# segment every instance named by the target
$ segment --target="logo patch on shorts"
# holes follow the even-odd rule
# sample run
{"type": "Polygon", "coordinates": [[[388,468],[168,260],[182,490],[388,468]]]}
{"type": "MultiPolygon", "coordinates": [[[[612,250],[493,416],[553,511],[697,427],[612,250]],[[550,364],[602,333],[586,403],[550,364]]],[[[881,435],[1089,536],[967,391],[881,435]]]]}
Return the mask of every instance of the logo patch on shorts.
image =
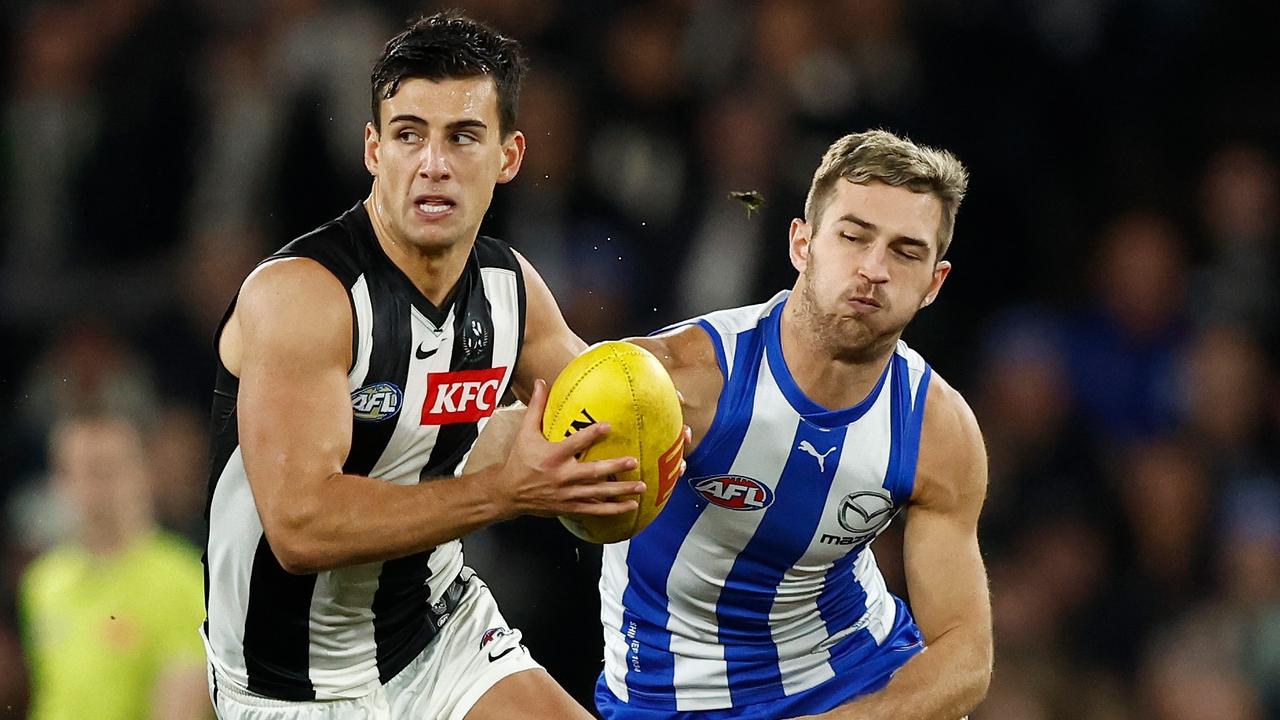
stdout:
{"type": "Polygon", "coordinates": [[[395,384],[387,382],[378,382],[367,385],[352,392],[351,396],[353,412],[355,420],[363,422],[379,422],[394,417],[399,413],[403,399],[403,392],[395,384]]]}
{"type": "Polygon", "coordinates": [[[496,627],[486,630],[482,637],[479,648],[482,650],[493,641],[507,635],[511,634],[511,630],[504,627],[496,627]]]}

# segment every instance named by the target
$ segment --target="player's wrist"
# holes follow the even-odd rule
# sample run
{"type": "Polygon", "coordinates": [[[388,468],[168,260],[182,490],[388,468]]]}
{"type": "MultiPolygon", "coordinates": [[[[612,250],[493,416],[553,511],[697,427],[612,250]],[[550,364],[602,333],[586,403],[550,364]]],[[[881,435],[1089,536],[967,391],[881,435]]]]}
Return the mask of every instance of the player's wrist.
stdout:
{"type": "Polygon", "coordinates": [[[479,471],[471,477],[471,485],[478,489],[476,501],[481,508],[481,514],[486,520],[486,525],[513,519],[526,513],[521,507],[516,494],[504,480],[508,475],[506,465],[502,465],[494,465],[479,471]]]}

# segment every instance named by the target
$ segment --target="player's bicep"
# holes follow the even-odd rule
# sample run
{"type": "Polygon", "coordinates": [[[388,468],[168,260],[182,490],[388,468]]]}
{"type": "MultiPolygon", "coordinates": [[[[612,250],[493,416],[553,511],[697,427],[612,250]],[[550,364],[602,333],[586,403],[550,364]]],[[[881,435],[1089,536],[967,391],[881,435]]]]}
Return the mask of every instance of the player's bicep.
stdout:
{"type": "Polygon", "coordinates": [[[270,536],[273,525],[290,511],[306,511],[316,483],[340,471],[350,448],[352,420],[346,372],[351,358],[352,317],[345,291],[337,279],[311,260],[293,259],[273,262],[258,269],[246,282],[236,308],[243,341],[238,399],[238,425],[240,445],[257,507],[270,536]]]}
{"type": "Polygon", "coordinates": [[[973,415],[955,391],[941,383],[931,391],[932,418],[927,414],[922,440],[916,493],[909,508],[904,536],[904,565],[913,614],[928,643],[957,628],[963,628],[977,638],[990,638],[991,620],[987,578],[977,539],[977,523],[985,493],[987,471],[985,450],[973,415]]]}
{"type": "Polygon", "coordinates": [[[512,389],[518,399],[525,403],[529,401],[534,382],[540,378],[551,384],[567,364],[588,346],[569,328],[553,295],[543,279],[526,259],[516,253],[524,278],[526,293],[526,315],[523,342],[519,364],[516,369],[512,389]]]}
{"type": "Polygon", "coordinates": [[[651,352],[666,368],[681,396],[684,423],[691,428],[692,438],[685,454],[690,453],[702,440],[714,420],[719,397],[725,381],[720,371],[712,341],[706,330],[698,325],[688,325],[662,335],[631,338],[626,340],[651,352]]]}

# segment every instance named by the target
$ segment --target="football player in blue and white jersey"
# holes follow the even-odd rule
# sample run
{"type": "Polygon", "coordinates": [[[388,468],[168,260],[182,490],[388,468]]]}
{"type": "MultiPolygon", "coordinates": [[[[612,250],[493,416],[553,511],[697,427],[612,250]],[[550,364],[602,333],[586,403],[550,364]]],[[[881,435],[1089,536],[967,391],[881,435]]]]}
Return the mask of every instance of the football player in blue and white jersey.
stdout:
{"type": "Polygon", "coordinates": [[[635,341],[662,359],[685,398],[685,421],[694,431],[687,470],[659,517],[635,539],[605,547],[601,584],[606,666],[597,687],[597,707],[607,720],[770,718],[960,718],[978,704],[988,688],[993,654],[989,595],[976,530],[987,481],[986,453],[975,418],[965,400],[899,338],[916,313],[935,300],[951,268],[945,257],[968,173],[951,153],[914,144],[883,130],[847,135],[829,147],[812,181],[803,218],[790,225],[790,259],[799,273],[793,289],[758,305],[715,312],[635,341]],[[904,551],[910,607],[887,591],[870,549],[871,541],[906,508],[904,551]]]}
{"type": "MultiPolygon", "coordinates": [[[[794,287],[759,305],[717,311],[634,341],[663,361],[683,397],[686,424],[692,429],[685,472],[654,522],[631,540],[605,546],[600,586],[606,663],[596,690],[597,708],[606,720],[772,720],[804,716],[836,720],[961,718],[978,704],[988,689],[993,656],[990,601],[975,529],[988,482],[985,450],[975,418],[965,400],[899,338],[916,312],[934,301],[952,267],[945,259],[968,174],[953,154],[915,144],[883,130],[846,135],[830,146],[814,176],[802,219],[790,225],[790,257],[799,274],[794,287]],[[911,607],[887,591],[870,547],[872,540],[905,508],[904,557],[911,607]]],[[[514,414],[489,426],[470,459],[478,467],[497,460],[516,423],[514,414]]]]}

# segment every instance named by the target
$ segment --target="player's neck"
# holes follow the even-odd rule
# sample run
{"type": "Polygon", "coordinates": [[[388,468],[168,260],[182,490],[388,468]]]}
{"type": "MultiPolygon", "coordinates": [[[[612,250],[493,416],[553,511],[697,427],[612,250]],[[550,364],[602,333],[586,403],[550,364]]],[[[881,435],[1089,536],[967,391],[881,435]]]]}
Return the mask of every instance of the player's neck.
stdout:
{"type": "Polygon", "coordinates": [[[449,296],[462,274],[474,242],[459,242],[438,251],[428,251],[396,238],[394,232],[383,223],[380,213],[375,210],[372,193],[364,202],[376,238],[384,253],[410,280],[424,297],[439,308],[449,296]]]}
{"type": "Polygon", "coordinates": [[[780,320],[780,335],[783,358],[792,377],[800,389],[807,397],[825,408],[835,410],[854,406],[866,399],[879,382],[895,345],[891,342],[882,348],[874,349],[856,359],[839,356],[823,343],[816,329],[807,326],[791,306],[787,306],[780,320]]]}

